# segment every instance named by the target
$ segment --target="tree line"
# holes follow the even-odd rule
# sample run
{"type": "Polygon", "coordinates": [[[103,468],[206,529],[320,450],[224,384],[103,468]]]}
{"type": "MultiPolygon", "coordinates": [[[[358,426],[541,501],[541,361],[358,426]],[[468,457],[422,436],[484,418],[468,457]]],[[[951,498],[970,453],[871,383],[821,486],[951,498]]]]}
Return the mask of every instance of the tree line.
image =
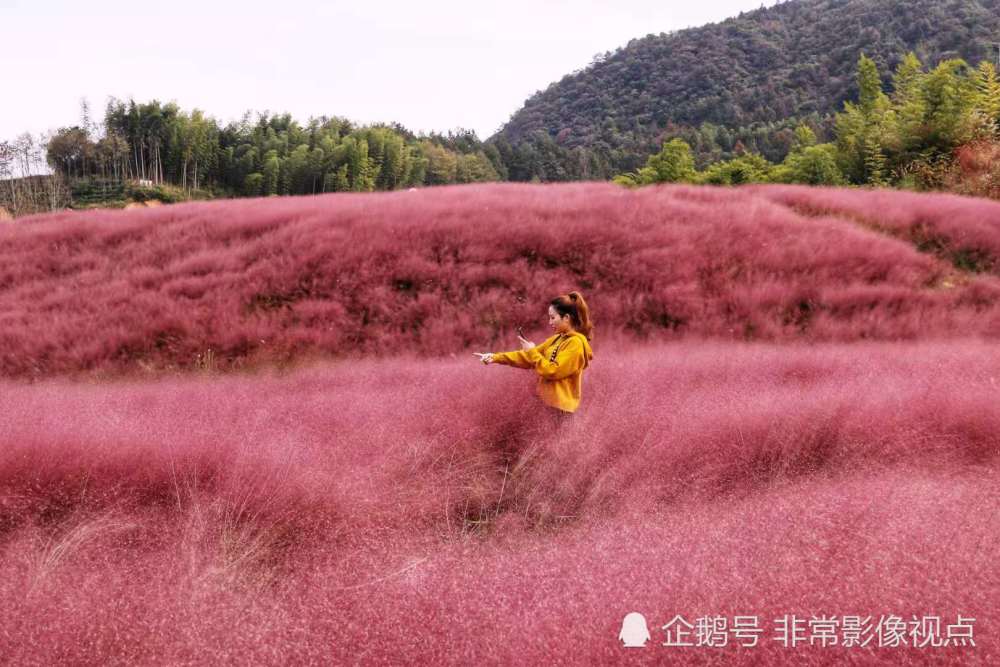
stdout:
{"type": "Polygon", "coordinates": [[[47,141],[47,163],[66,178],[136,179],[180,187],[187,191],[206,190],[218,195],[241,196],[312,194],[324,192],[390,190],[404,187],[499,180],[506,174],[495,148],[485,146],[467,130],[418,137],[399,124],[360,126],[340,117],[312,118],[303,126],[288,115],[259,114],[252,120],[249,112],[239,121],[223,125],[197,108],[187,113],[174,103],[110,100],[101,123],[92,122],[85,103],[80,124],[60,129],[47,141]]]}
{"type": "MultiPolygon", "coordinates": [[[[994,154],[1000,144],[1000,81],[995,65],[985,60],[976,68],[958,58],[946,59],[929,71],[912,51],[898,64],[891,78],[891,91],[886,93],[876,62],[862,53],[857,63],[856,77],[859,93],[857,101],[847,101],[833,119],[833,141],[818,144],[816,131],[806,123],[796,127],[788,155],[778,164],[757,153],[737,145],[735,158],[713,162],[701,170],[696,168],[691,144],[679,135],[672,138],[639,169],[616,176],[613,181],[626,185],[672,182],[727,184],[774,182],[837,185],[848,184],[929,189],[960,189],[962,170],[969,161],[961,159],[976,151],[994,154]]],[[[1000,182],[1000,172],[989,175],[1000,182]]]]}

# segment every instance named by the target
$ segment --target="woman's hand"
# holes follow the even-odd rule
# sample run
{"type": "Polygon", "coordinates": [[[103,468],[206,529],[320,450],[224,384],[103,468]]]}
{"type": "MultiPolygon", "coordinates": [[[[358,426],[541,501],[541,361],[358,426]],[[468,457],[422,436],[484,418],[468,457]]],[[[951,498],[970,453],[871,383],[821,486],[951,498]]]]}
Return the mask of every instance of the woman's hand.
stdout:
{"type": "Polygon", "coordinates": [[[522,336],[518,335],[522,350],[528,350],[534,348],[535,344],[529,341],[522,336]]]}
{"type": "Polygon", "coordinates": [[[474,353],[473,354],[479,357],[483,364],[488,364],[493,363],[493,353],[474,353]]]}

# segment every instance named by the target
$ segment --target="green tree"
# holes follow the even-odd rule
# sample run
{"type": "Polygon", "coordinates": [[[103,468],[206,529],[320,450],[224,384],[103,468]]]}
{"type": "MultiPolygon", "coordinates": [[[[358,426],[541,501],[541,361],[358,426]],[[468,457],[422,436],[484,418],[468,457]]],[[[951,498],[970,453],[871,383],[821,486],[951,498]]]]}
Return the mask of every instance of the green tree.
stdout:
{"type": "Polygon", "coordinates": [[[883,184],[885,180],[885,155],[883,146],[886,142],[889,127],[895,122],[889,99],[881,89],[881,80],[874,61],[862,54],[858,60],[857,80],[859,91],[859,101],[856,105],[846,101],[844,111],[836,117],[837,151],[841,170],[853,183],[883,184]]]}
{"type": "Polygon", "coordinates": [[[342,143],[346,150],[346,160],[350,181],[350,190],[357,192],[373,191],[375,183],[376,167],[369,157],[367,140],[360,136],[351,135],[345,138],[342,143]]]}
{"type": "Polygon", "coordinates": [[[859,59],[857,71],[857,82],[859,89],[859,106],[863,114],[868,117],[876,113],[879,108],[886,106],[887,99],[882,90],[881,78],[878,71],[876,63],[862,53],[859,59]]]}
{"type": "Polygon", "coordinates": [[[51,137],[46,147],[46,159],[52,168],[60,171],[68,178],[76,176],[84,176],[84,166],[89,155],[95,152],[95,147],[91,143],[84,129],[76,126],[69,128],[62,128],[51,137]]]}
{"type": "Polygon", "coordinates": [[[755,153],[747,153],[728,161],[719,162],[709,166],[697,180],[702,183],[718,185],[736,185],[767,182],[774,167],[773,165],[760,155],[755,153]]]}
{"type": "Polygon", "coordinates": [[[641,184],[636,173],[626,173],[617,175],[612,178],[612,182],[615,184],[628,187],[635,187],[641,184]]]}
{"type": "Polygon", "coordinates": [[[993,132],[996,133],[999,128],[997,126],[1000,121],[1000,83],[995,66],[990,62],[983,61],[974,74],[975,95],[974,106],[984,116],[986,120],[994,125],[993,132]]]}
{"type": "Polygon", "coordinates": [[[863,152],[864,156],[864,165],[866,176],[866,183],[875,186],[884,186],[888,184],[886,176],[886,158],[883,150],[881,137],[874,128],[864,136],[863,152]]]}
{"type": "Polygon", "coordinates": [[[499,180],[499,176],[489,160],[482,151],[471,153],[457,156],[455,177],[456,183],[490,182],[499,180]]]}
{"type": "Polygon", "coordinates": [[[256,147],[249,144],[242,144],[235,149],[234,154],[235,161],[234,170],[234,175],[236,182],[240,182],[248,175],[255,172],[258,166],[258,155],[256,147]]]}
{"type": "Polygon", "coordinates": [[[837,149],[835,144],[826,144],[806,146],[789,154],[781,165],[777,166],[772,173],[772,180],[776,182],[791,183],[799,183],[811,185],[843,185],[845,180],[837,164],[837,149]]]}
{"type": "Polygon", "coordinates": [[[798,125],[794,131],[795,137],[795,142],[793,146],[793,150],[800,150],[817,144],[817,138],[815,132],[807,125],[798,125]]]}
{"type": "Polygon", "coordinates": [[[180,186],[187,191],[190,166],[194,162],[195,139],[190,116],[181,112],[172,119],[170,127],[169,151],[174,160],[172,160],[179,172],[175,178],[179,178],[180,186]]]}
{"type": "Polygon", "coordinates": [[[247,175],[244,180],[242,191],[245,196],[253,197],[258,196],[262,193],[264,178],[263,174],[255,172],[247,175]]]}
{"type": "Polygon", "coordinates": [[[693,182],[697,176],[690,146],[683,139],[676,138],[664,143],[660,152],[648,158],[646,165],[638,171],[638,182],[642,184],[684,182],[693,182]]]}
{"type": "Polygon", "coordinates": [[[966,62],[960,59],[951,59],[942,62],[927,75],[924,86],[925,98],[927,105],[927,122],[931,130],[926,140],[931,148],[941,153],[948,153],[954,148],[972,139],[974,135],[974,126],[970,112],[975,108],[976,95],[975,84],[967,74],[969,68],[966,62]]]}
{"type": "Polygon", "coordinates": [[[343,164],[335,170],[327,173],[324,179],[323,192],[344,192],[350,190],[350,181],[348,173],[348,164],[343,164]]]}
{"type": "Polygon", "coordinates": [[[408,171],[410,167],[410,154],[402,137],[388,129],[383,128],[379,131],[383,136],[382,142],[383,156],[379,171],[376,177],[376,188],[383,190],[393,190],[401,186],[405,180],[408,171]]]}
{"type": "Polygon", "coordinates": [[[903,164],[913,159],[925,143],[925,128],[927,107],[924,90],[925,74],[921,63],[912,51],[898,65],[893,78],[893,92],[891,98],[893,113],[893,122],[889,132],[888,147],[890,152],[896,155],[896,164],[903,164]]]}
{"type": "Polygon", "coordinates": [[[284,194],[302,194],[307,191],[306,184],[309,180],[309,148],[307,144],[300,144],[293,149],[286,159],[282,161],[280,192],[284,194]]]}
{"type": "Polygon", "coordinates": [[[262,194],[270,196],[278,193],[281,168],[281,161],[277,154],[277,150],[272,149],[265,154],[263,164],[263,173],[262,194]]]}
{"type": "Polygon", "coordinates": [[[455,153],[430,141],[423,141],[420,145],[420,149],[423,156],[427,161],[426,174],[426,184],[431,185],[439,185],[455,183],[457,174],[458,158],[455,153]]]}
{"type": "Polygon", "coordinates": [[[409,154],[407,174],[403,185],[407,187],[421,185],[425,183],[427,176],[427,170],[429,162],[418,146],[408,146],[407,150],[409,154]]]}
{"type": "Polygon", "coordinates": [[[322,185],[323,169],[325,154],[322,148],[316,147],[309,151],[306,170],[303,180],[304,191],[309,194],[315,194],[322,185]]]}

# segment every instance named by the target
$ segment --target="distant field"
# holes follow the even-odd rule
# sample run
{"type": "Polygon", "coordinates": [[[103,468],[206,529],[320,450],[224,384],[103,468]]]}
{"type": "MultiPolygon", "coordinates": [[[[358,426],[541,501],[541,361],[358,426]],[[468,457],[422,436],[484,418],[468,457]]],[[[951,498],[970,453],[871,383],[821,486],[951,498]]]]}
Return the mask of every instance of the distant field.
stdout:
{"type": "Polygon", "coordinates": [[[740,664],[1000,664],[1000,408],[1000,204],[949,196],[783,187],[622,189],[604,184],[540,186],[502,184],[404,192],[204,203],[21,219],[0,229],[0,654],[10,664],[740,664]],[[477,363],[471,352],[517,349],[516,326],[537,343],[544,337],[546,301],[573,288],[586,295],[597,324],[580,412],[557,429],[539,410],[531,372],[477,363]],[[742,647],[732,628],[713,626],[714,646],[665,647],[666,624],[679,615],[693,626],[699,618],[753,616],[763,631],[755,647],[742,647]],[[915,646],[924,617],[940,617],[938,644],[953,625],[973,628],[975,645],[915,646]],[[643,613],[651,636],[645,648],[624,648],[618,636],[630,612],[643,613]],[[866,646],[842,647],[844,616],[868,617],[866,646]],[[795,615],[801,640],[793,648],[776,640],[776,620],[795,615]],[[823,647],[817,633],[824,620],[837,626],[838,643],[823,647]]]}

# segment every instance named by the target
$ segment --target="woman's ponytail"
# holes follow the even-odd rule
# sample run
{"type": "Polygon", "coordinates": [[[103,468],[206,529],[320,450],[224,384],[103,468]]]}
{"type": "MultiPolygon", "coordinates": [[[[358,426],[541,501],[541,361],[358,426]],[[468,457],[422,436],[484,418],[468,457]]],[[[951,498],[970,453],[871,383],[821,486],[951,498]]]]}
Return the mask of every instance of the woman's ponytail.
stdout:
{"type": "Polygon", "coordinates": [[[580,292],[573,291],[566,295],[558,297],[550,303],[560,315],[569,315],[573,325],[576,330],[584,334],[588,340],[592,340],[594,326],[591,320],[590,315],[589,308],[580,292]]]}

